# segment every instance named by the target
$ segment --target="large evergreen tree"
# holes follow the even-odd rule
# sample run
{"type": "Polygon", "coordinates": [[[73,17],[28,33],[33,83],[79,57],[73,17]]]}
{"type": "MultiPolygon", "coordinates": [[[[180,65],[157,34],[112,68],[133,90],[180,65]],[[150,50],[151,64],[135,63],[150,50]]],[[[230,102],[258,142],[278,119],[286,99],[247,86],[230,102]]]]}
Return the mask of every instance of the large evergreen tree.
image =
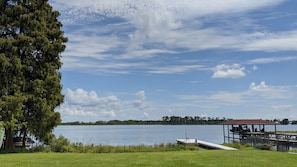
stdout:
{"type": "Polygon", "coordinates": [[[13,147],[13,135],[19,135],[23,137],[23,142],[27,134],[33,135],[41,141],[45,141],[54,128],[60,121],[60,114],[53,110],[63,102],[63,96],[61,93],[62,85],[60,84],[61,76],[59,70],[62,64],[60,58],[60,54],[64,51],[67,40],[64,35],[61,29],[62,25],[58,20],[59,13],[53,10],[47,0],[0,0],[0,119],[3,123],[5,130],[6,139],[3,148],[8,149],[13,147]]]}

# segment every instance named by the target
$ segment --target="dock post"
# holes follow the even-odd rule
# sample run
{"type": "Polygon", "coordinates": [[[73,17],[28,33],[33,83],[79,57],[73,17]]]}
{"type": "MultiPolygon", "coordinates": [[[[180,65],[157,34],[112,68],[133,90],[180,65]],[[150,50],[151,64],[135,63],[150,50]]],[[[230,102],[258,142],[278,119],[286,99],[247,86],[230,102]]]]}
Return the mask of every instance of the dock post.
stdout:
{"type": "Polygon", "coordinates": [[[224,144],[225,142],[225,136],[226,138],[225,133],[225,125],[223,125],[223,130],[224,140],[224,144]]]}

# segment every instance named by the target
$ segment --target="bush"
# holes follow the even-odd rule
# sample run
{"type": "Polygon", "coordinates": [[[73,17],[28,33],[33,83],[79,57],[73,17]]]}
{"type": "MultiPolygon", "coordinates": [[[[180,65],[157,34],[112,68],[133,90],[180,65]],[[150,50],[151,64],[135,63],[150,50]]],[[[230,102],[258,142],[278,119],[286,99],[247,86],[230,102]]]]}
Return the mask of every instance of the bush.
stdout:
{"type": "Polygon", "coordinates": [[[223,145],[239,149],[246,149],[244,150],[250,149],[254,149],[254,148],[252,144],[242,144],[239,142],[236,142],[232,143],[224,143],[223,145]]]}
{"type": "Polygon", "coordinates": [[[224,143],[223,145],[230,147],[236,148],[239,149],[240,149],[244,146],[238,142],[233,142],[235,143],[224,143]]]}
{"type": "Polygon", "coordinates": [[[50,142],[50,150],[53,152],[73,152],[73,148],[69,140],[66,138],[62,136],[59,136],[59,138],[53,138],[50,142]]]}
{"type": "Polygon", "coordinates": [[[263,144],[261,144],[254,146],[256,149],[265,150],[270,150],[270,148],[271,146],[263,144]]]}

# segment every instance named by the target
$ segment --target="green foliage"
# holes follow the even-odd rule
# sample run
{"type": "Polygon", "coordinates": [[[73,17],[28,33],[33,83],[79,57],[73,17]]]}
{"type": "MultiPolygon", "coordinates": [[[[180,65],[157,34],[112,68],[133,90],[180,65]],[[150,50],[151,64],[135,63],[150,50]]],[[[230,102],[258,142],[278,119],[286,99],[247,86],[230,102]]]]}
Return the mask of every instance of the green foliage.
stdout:
{"type": "MultiPolygon", "coordinates": [[[[35,146],[28,151],[33,152],[58,152],[81,153],[130,153],[135,152],[133,153],[140,152],[157,152],[180,151],[187,151],[185,150],[192,151],[198,150],[200,149],[196,146],[189,146],[181,144],[175,144],[171,143],[163,144],[165,143],[157,144],[156,144],[152,146],[141,145],[131,146],[120,146],[98,145],[85,145],[79,142],[80,143],[70,143],[70,141],[66,138],[62,136],[60,136],[57,138],[53,137],[49,143],[49,145],[41,146],[35,146]]],[[[264,150],[269,150],[270,148],[269,146],[265,145],[260,145],[254,146],[250,144],[242,144],[238,142],[234,142],[236,143],[224,143],[224,145],[242,150],[253,150],[257,149],[264,150]]]]}
{"type": "Polygon", "coordinates": [[[60,114],[55,112],[55,108],[63,102],[63,96],[61,93],[62,87],[60,83],[61,75],[58,71],[62,64],[60,58],[60,54],[64,51],[67,40],[61,30],[62,25],[58,20],[59,13],[53,10],[47,0],[40,1],[32,0],[21,1],[11,0],[1,0],[0,3],[0,88],[0,113],[1,119],[4,123],[6,138],[5,149],[13,148],[12,139],[14,134],[25,135],[29,133],[42,141],[47,140],[48,133],[51,133],[52,129],[60,123],[60,114]]]}
{"type": "Polygon", "coordinates": [[[271,146],[272,145],[260,144],[256,145],[248,144],[242,144],[238,142],[234,142],[236,143],[224,143],[225,146],[227,146],[235,148],[242,150],[251,150],[255,149],[264,150],[270,150],[271,146]]]}
{"type": "Polygon", "coordinates": [[[59,136],[59,138],[53,138],[51,141],[49,146],[51,151],[54,152],[72,152],[72,145],[71,145],[69,140],[66,138],[62,136],[59,136]]]}
{"type": "Polygon", "coordinates": [[[253,145],[251,144],[242,144],[239,142],[236,142],[232,143],[224,143],[223,145],[230,147],[236,148],[241,150],[245,150],[254,149],[253,145]]]}
{"type": "MultiPolygon", "coordinates": [[[[0,121],[0,129],[4,128],[3,127],[3,122],[4,121],[0,121]]],[[[1,116],[0,115],[0,120],[1,120],[1,116]]]]}
{"type": "Polygon", "coordinates": [[[169,144],[156,144],[152,146],[141,145],[131,146],[120,146],[98,145],[85,145],[81,143],[70,143],[70,141],[66,138],[62,136],[57,137],[59,138],[51,137],[53,138],[49,141],[49,145],[39,145],[29,149],[28,152],[58,152],[79,153],[116,153],[149,152],[162,152],[173,151],[198,150],[200,149],[196,146],[189,146],[177,144],[167,143],[169,144]]]}
{"type": "Polygon", "coordinates": [[[270,145],[260,144],[258,145],[253,146],[257,149],[264,150],[270,150],[271,146],[270,145]]]}
{"type": "Polygon", "coordinates": [[[54,140],[49,147],[47,146],[41,151],[48,152],[72,152],[81,153],[130,153],[135,152],[133,153],[140,152],[162,152],[173,151],[194,150],[199,150],[198,147],[173,144],[157,144],[153,146],[138,145],[136,146],[118,146],[100,145],[96,146],[91,144],[92,145],[85,145],[81,143],[76,143],[70,144],[69,141],[62,137],[58,137],[60,138],[54,140]]]}

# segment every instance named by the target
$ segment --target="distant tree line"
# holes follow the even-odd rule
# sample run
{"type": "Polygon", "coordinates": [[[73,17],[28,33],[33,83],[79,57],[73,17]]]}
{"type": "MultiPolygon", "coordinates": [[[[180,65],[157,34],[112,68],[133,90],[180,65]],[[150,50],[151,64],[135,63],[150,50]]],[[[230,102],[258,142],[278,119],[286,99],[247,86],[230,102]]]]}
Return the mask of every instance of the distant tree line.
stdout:
{"type": "Polygon", "coordinates": [[[163,124],[176,125],[184,125],[182,124],[196,125],[212,124],[213,125],[220,124],[226,121],[231,119],[226,119],[224,116],[223,118],[217,117],[205,117],[193,116],[195,117],[187,116],[183,117],[177,116],[165,116],[163,117],[162,118],[162,122],[163,124]]]}
{"type": "MultiPolygon", "coordinates": [[[[59,125],[218,125],[223,123],[224,122],[233,119],[222,117],[224,118],[216,117],[205,117],[193,116],[195,117],[189,116],[182,117],[180,116],[163,116],[161,120],[114,120],[106,121],[86,122],[82,122],[78,121],[62,123],[59,125]]],[[[277,122],[283,125],[293,124],[297,124],[297,120],[289,121],[290,120],[286,118],[281,120],[280,119],[268,120],[270,121],[277,122]]]]}
{"type": "Polygon", "coordinates": [[[88,122],[78,122],[80,121],[71,122],[61,123],[61,125],[152,125],[156,124],[157,125],[162,124],[162,121],[156,120],[122,120],[111,120],[109,121],[104,121],[88,122]]]}
{"type": "Polygon", "coordinates": [[[187,116],[183,117],[179,116],[165,116],[160,120],[115,120],[105,121],[87,122],[83,122],[77,121],[71,122],[61,123],[61,125],[215,125],[220,124],[231,119],[226,119],[225,117],[221,118],[217,117],[204,117],[194,116],[196,117],[187,116]]]}

